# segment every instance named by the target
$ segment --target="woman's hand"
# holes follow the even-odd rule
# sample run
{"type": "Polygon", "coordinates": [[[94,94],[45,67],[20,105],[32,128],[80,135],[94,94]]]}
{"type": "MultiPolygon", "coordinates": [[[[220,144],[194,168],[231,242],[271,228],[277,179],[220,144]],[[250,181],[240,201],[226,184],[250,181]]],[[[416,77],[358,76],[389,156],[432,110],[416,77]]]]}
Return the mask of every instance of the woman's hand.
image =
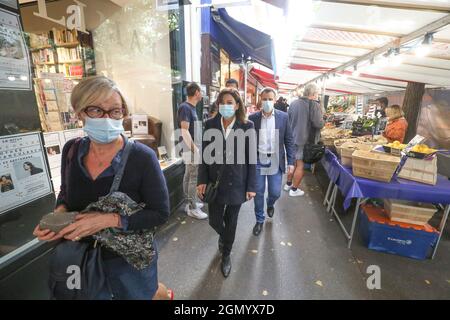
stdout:
{"type": "Polygon", "coordinates": [[[95,234],[104,229],[112,227],[120,227],[120,216],[117,214],[112,213],[112,214],[97,213],[93,212],[94,213],[80,214],[76,216],[76,221],[59,232],[60,236],[68,240],[77,241],[85,237],[95,234]]]}
{"type": "Polygon", "coordinates": [[[57,240],[62,238],[63,237],[47,229],[45,230],[41,230],[39,226],[40,225],[37,225],[34,230],[33,233],[33,235],[37,237],[39,241],[48,241],[48,242],[57,240]]]}
{"type": "Polygon", "coordinates": [[[247,192],[246,194],[247,198],[247,202],[248,201],[252,199],[256,196],[256,193],[254,192],[247,192]]]}
{"type": "Polygon", "coordinates": [[[54,212],[57,213],[59,213],[68,212],[68,211],[65,205],[61,205],[59,206],[56,208],[55,208],[54,212]]]}
{"type": "Polygon", "coordinates": [[[203,199],[204,195],[206,191],[206,186],[208,185],[204,184],[200,184],[202,185],[197,186],[197,193],[200,199],[203,199]]]}

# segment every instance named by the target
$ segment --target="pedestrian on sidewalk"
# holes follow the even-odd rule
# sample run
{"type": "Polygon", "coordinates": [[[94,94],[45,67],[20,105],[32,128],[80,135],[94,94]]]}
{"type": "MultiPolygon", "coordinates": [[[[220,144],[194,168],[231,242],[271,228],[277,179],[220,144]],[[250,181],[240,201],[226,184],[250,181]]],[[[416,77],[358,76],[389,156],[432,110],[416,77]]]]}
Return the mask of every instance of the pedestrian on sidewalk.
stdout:
{"type": "Polygon", "coordinates": [[[219,250],[222,254],[221,269],[224,277],[228,277],[231,271],[231,260],[230,256],[235,237],[239,212],[242,204],[254,198],[256,189],[255,183],[256,167],[256,137],[253,122],[246,120],[244,105],[238,91],[231,89],[223,89],[218,96],[219,108],[219,114],[215,117],[206,121],[204,138],[209,132],[218,134],[214,139],[203,139],[203,152],[202,163],[199,168],[198,185],[197,190],[200,198],[204,198],[207,185],[211,183],[218,183],[217,195],[213,201],[208,203],[209,211],[209,222],[211,226],[219,235],[219,250]],[[214,147],[213,159],[208,159],[206,151],[210,149],[214,147]]]}
{"type": "Polygon", "coordinates": [[[324,127],[325,123],[323,116],[323,110],[318,102],[319,88],[314,84],[309,84],[305,87],[303,96],[298,99],[291,104],[288,112],[289,116],[289,121],[291,125],[292,129],[295,147],[296,151],[295,156],[296,160],[294,174],[291,176],[288,175],[288,181],[284,188],[285,191],[289,191],[289,195],[292,197],[304,196],[304,192],[299,188],[304,176],[304,171],[303,152],[309,136],[314,137],[314,143],[317,143],[320,139],[320,130],[324,127]]]}
{"type": "Polygon", "coordinates": [[[294,174],[295,153],[291,128],[287,113],[274,109],[274,103],[278,93],[272,88],[267,87],[262,90],[260,94],[260,99],[262,106],[262,110],[249,116],[249,119],[254,123],[257,136],[258,156],[256,179],[256,196],[254,200],[256,223],[253,229],[253,233],[256,237],[261,233],[265,219],[264,206],[264,200],[266,189],[266,181],[268,186],[267,211],[267,215],[272,218],[275,211],[275,202],[280,198],[282,187],[282,177],[286,170],[286,158],[288,165],[288,174],[294,174]]]}
{"type": "Polygon", "coordinates": [[[195,133],[201,132],[201,120],[199,123],[196,111],[196,106],[202,99],[201,89],[199,85],[193,82],[187,85],[186,89],[187,93],[187,100],[181,104],[178,109],[177,118],[179,127],[181,130],[181,139],[180,143],[183,143],[183,149],[188,151],[182,154],[185,162],[185,172],[183,182],[183,189],[187,203],[185,206],[185,211],[188,216],[198,219],[204,219],[209,218],[207,214],[200,209],[204,206],[203,205],[198,198],[196,191],[198,171],[198,165],[195,161],[195,159],[199,159],[199,148],[196,144],[202,139],[199,137],[195,137],[195,133]]]}

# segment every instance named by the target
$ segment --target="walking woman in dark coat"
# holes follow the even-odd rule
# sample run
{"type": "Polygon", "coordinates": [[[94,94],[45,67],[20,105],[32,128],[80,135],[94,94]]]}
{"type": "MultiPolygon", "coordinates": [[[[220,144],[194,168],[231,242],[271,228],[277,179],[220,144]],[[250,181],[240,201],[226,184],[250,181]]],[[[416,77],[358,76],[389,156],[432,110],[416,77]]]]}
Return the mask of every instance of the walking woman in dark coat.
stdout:
{"type": "Polygon", "coordinates": [[[225,278],[229,276],[231,269],[231,261],[230,256],[235,236],[239,212],[242,204],[256,196],[256,136],[253,123],[246,119],[244,106],[238,91],[231,89],[223,89],[218,96],[219,112],[216,116],[206,122],[203,141],[203,152],[202,163],[199,168],[198,183],[198,197],[203,198],[208,183],[217,181],[217,177],[220,175],[218,194],[214,202],[209,203],[209,222],[219,235],[219,250],[222,254],[221,270],[225,278]],[[205,138],[210,134],[215,137],[210,140],[205,138]]]}

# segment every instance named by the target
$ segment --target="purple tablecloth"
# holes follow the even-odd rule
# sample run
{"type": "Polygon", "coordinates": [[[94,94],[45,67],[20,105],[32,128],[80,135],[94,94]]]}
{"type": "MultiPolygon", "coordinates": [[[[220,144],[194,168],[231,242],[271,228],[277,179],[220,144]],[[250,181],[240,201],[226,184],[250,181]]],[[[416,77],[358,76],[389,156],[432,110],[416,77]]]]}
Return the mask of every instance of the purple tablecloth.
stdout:
{"type": "Polygon", "coordinates": [[[390,183],[381,182],[377,181],[353,176],[352,169],[342,165],[334,154],[327,150],[326,154],[322,161],[322,163],[331,180],[336,183],[345,197],[344,208],[347,209],[350,207],[352,198],[383,198],[405,200],[429,203],[439,203],[445,205],[450,204],[450,182],[446,177],[438,176],[438,180],[435,186],[418,183],[394,177],[390,183]]]}

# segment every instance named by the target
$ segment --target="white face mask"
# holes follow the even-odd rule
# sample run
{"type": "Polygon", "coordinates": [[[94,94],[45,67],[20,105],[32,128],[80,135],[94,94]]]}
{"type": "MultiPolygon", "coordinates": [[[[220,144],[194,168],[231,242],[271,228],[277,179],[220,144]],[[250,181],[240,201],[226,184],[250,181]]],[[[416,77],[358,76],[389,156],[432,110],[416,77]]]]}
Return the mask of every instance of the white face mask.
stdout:
{"type": "Polygon", "coordinates": [[[267,101],[262,101],[262,107],[264,111],[264,112],[268,113],[272,112],[272,111],[274,108],[274,102],[269,100],[265,100],[267,101]]]}
{"type": "Polygon", "coordinates": [[[235,114],[235,112],[234,105],[230,104],[220,104],[219,107],[219,112],[225,119],[229,119],[233,117],[235,114]]]}

